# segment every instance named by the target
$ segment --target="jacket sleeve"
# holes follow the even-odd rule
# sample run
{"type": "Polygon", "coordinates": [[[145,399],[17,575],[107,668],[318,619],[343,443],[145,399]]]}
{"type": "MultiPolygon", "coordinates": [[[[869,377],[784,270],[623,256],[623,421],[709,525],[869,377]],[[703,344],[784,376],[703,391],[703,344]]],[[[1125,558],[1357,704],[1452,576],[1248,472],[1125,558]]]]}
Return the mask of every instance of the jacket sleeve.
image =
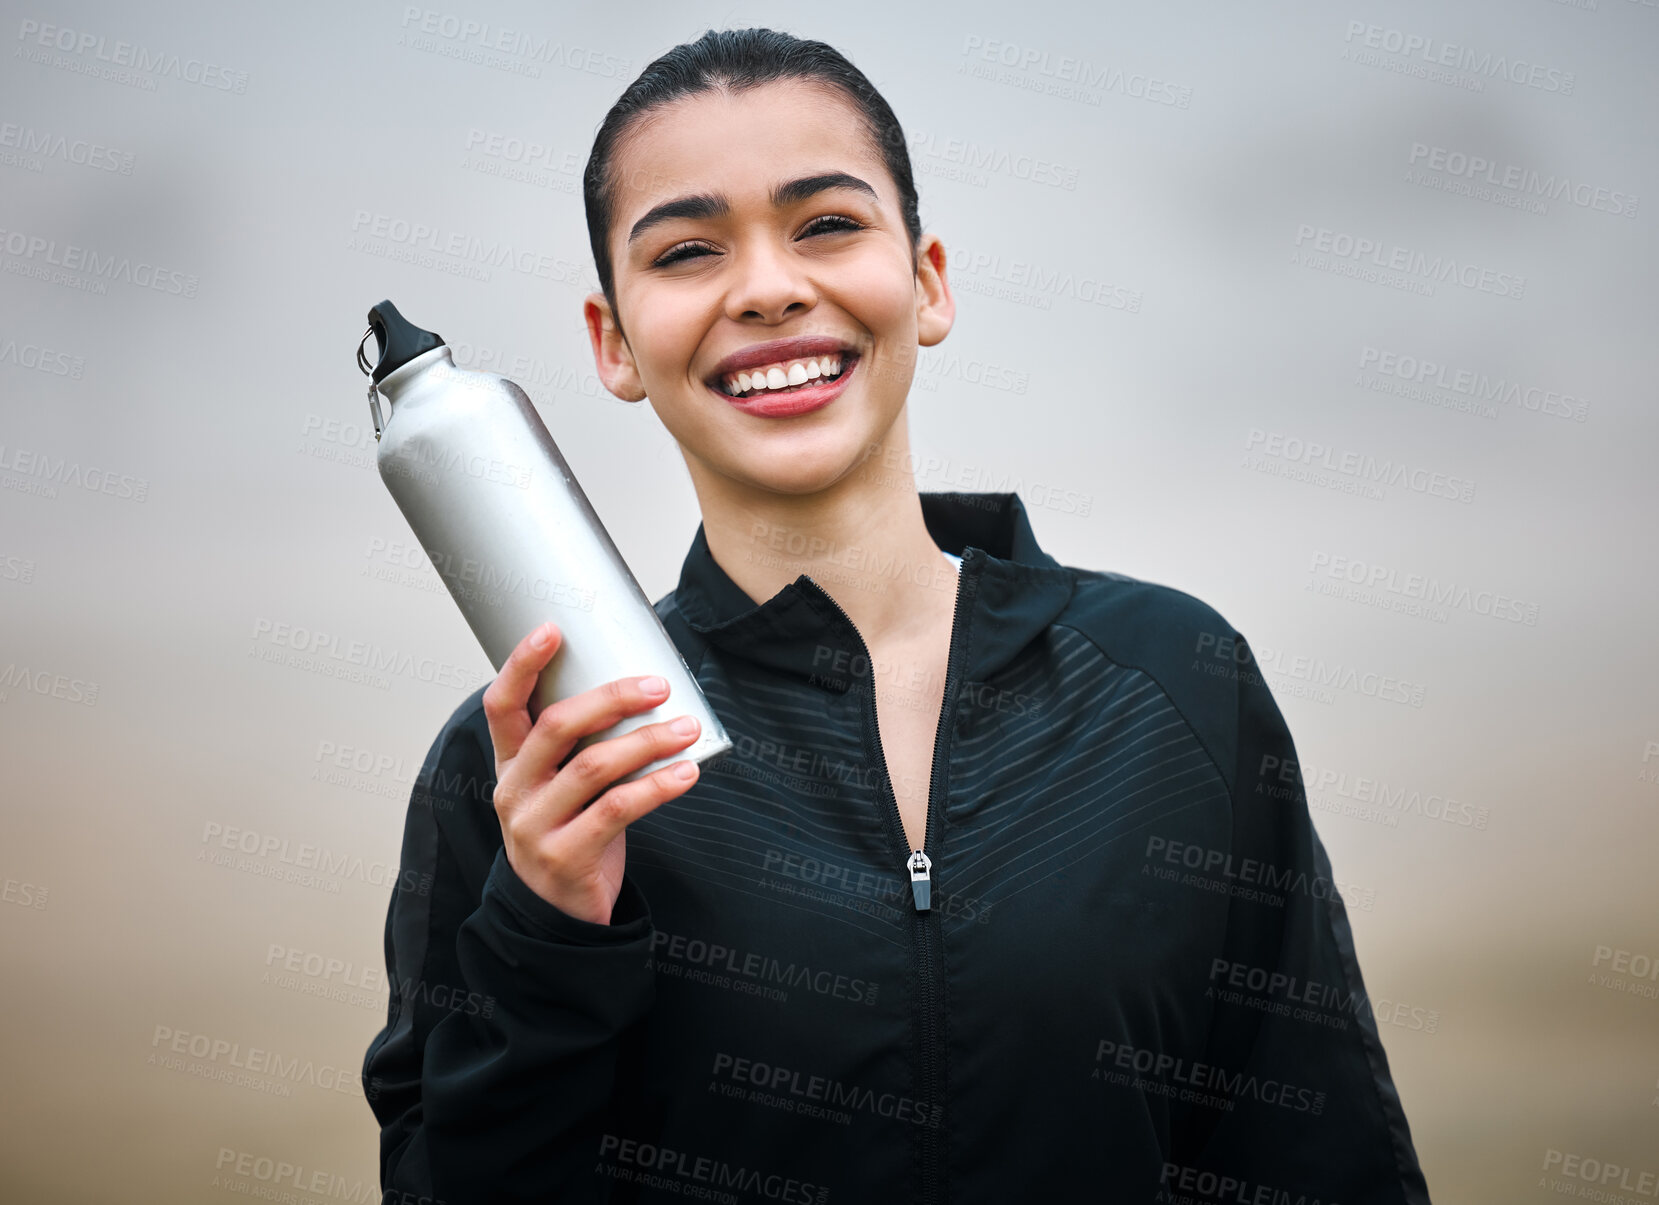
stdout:
{"type": "Polygon", "coordinates": [[[388,908],[385,951],[390,990],[387,1022],[366,1052],[363,1071],[366,1098],[380,1125],[381,1187],[388,1200],[441,1201],[448,1205],[541,1201],[602,1202],[610,1197],[609,1183],[596,1174],[602,1136],[608,1132],[625,1035],[652,1007],[655,982],[649,959],[653,929],[646,900],[626,876],[609,925],[577,920],[540,898],[514,873],[506,859],[493,806],[493,758],[474,733],[452,721],[433,744],[411,795],[397,885],[388,908]]]}
{"type": "Polygon", "coordinates": [[[1195,1109],[1196,1123],[1173,1155],[1172,1177],[1211,1172],[1244,1194],[1270,1190],[1348,1205],[1427,1205],[1427,1190],[1361,975],[1346,909],[1324,847],[1311,821],[1294,745],[1282,715],[1244,638],[1235,632],[1237,721],[1228,876],[1231,887],[1225,942],[1208,971],[1213,1007],[1205,1080],[1231,1098],[1231,1107],[1195,1109]]]}

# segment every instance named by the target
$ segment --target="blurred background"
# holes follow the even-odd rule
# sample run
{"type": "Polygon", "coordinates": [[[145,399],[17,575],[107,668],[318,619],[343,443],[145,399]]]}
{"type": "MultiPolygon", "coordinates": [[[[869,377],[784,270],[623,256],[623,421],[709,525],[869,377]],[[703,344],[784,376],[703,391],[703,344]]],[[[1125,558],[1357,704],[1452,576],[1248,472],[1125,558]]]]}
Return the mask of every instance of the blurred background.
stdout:
{"type": "Polygon", "coordinates": [[[597,383],[579,309],[594,278],[579,179],[603,113],[651,58],[707,29],[765,24],[835,44],[872,78],[905,124],[927,226],[944,239],[959,318],[918,366],[909,413],[921,490],[1018,491],[1043,545],[1064,563],[1156,580],[1204,598],[1251,639],[1294,734],[1431,1191],[1438,1201],[1525,1203],[1592,1189],[1645,1201],[1659,1172],[1659,702],[1655,681],[1655,257],[1659,12],[1651,0],[1028,4],[769,6],[725,3],[148,5],[3,2],[0,33],[0,948],[3,952],[0,1196],[15,1202],[377,1200],[377,1131],[357,1073],[387,1010],[382,935],[411,784],[453,707],[494,673],[379,480],[355,347],[380,298],[449,339],[459,364],[507,374],[526,388],[650,598],[671,590],[699,517],[682,459],[648,405],[618,402],[597,383]]]}

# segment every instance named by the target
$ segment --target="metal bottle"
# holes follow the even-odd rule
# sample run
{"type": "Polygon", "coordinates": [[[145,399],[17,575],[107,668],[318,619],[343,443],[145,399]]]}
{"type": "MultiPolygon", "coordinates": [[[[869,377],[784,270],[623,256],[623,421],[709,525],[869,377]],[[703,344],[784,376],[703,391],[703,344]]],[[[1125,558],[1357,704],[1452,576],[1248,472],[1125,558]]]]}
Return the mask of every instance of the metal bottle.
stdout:
{"type": "Polygon", "coordinates": [[[628,783],[682,759],[702,763],[730,751],[732,743],[671,638],[602,524],[523,389],[502,376],[457,368],[442,337],[409,324],[388,299],[369,309],[369,328],[357,352],[359,367],[370,376],[369,397],[381,477],[496,670],[526,634],[549,619],[559,626],[563,643],[539,679],[529,704],[532,717],[553,702],[621,677],[657,674],[671,687],[664,703],[577,741],[576,749],[682,714],[695,715],[703,727],[696,743],[615,780],[628,783]],[[370,334],[377,340],[378,362],[371,367],[363,352],[370,334]],[[378,397],[390,403],[383,420],[378,397]]]}

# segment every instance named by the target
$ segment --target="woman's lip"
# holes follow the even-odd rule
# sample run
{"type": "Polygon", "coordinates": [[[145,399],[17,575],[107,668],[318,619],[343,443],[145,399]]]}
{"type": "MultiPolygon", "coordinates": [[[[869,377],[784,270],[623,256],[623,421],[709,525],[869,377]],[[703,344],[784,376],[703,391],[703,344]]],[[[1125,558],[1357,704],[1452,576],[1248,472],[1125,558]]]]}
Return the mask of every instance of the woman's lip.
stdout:
{"type": "Polygon", "coordinates": [[[786,393],[769,392],[748,398],[737,398],[712,385],[708,387],[722,399],[745,413],[763,417],[789,417],[817,409],[829,403],[841,393],[854,373],[860,359],[856,357],[849,360],[844,359],[841,373],[833,379],[822,384],[802,387],[786,393]]]}

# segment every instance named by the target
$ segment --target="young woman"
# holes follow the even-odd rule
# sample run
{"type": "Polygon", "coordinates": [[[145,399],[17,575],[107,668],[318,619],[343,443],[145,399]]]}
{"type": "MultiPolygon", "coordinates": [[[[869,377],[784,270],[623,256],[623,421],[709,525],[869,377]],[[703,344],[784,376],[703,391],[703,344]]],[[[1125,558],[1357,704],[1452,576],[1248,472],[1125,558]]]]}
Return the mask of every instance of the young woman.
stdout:
{"type": "Polygon", "coordinates": [[[678,583],[656,608],[736,746],[702,768],[683,761],[625,786],[617,778],[688,746],[695,735],[666,720],[570,754],[579,738],[666,702],[660,683],[630,677],[529,714],[533,680],[561,645],[554,623],[528,635],[494,681],[461,704],[433,744],[408,813],[402,862],[429,891],[394,893],[385,934],[392,1004],[363,1065],[390,1199],[463,1202],[639,1200],[992,1202],[1078,1200],[1425,1202],[1428,1196],[1358,968],[1346,915],[1303,798],[1293,743],[1241,635],[1197,598],[1120,575],[1062,566],[1042,550],[1015,495],[919,493],[909,473],[906,401],[919,348],[944,339],[955,316],[941,240],[922,231],[903,132],[861,72],[827,45],[753,28],[707,34],[650,64],[604,119],[587,169],[587,213],[600,284],[584,306],[600,377],[618,398],[649,401],[683,452],[703,515],[678,583]]]}

